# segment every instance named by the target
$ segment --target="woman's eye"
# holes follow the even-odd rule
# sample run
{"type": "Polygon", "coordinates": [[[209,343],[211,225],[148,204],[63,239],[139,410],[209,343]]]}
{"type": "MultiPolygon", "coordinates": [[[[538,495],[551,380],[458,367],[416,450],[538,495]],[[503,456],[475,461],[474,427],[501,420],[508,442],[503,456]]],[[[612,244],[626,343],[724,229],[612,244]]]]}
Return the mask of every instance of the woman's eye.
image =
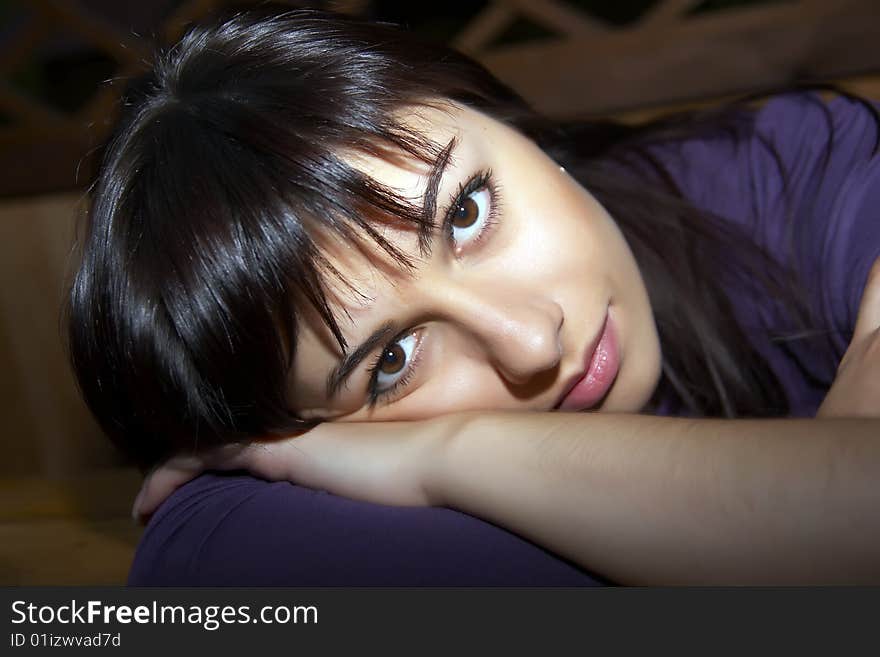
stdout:
{"type": "Polygon", "coordinates": [[[375,386],[377,395],[389,391],[396,387],[405,377],[411,365],[414,350],[417,344],[416,332],[397,340],[384,348],[378,359],[374,369],[375,373],[375,386]]]}
{"type": "Polygon", "coordinates": [[[490,189],[484,186],[468,194],[461,201],[457,202],[452,211],[450,222],[451,237],[455,245],[465,245],[475,240],[486,228],[491,214],[492,196],[490,189]]]}

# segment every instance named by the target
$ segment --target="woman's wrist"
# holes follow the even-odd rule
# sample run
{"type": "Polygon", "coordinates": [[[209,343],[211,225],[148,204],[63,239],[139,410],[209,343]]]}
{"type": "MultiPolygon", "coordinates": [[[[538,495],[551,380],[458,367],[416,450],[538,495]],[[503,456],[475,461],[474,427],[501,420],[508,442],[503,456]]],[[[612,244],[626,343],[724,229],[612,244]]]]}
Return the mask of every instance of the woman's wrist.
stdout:
{"type": "Polygon", "coordinates": [[[425,432],[428,438],[423,461],[423,471],[421,479],[425,496],[430,506],[450,506],[449,491],[453,454],[462,440],[466,440],[467,435],[472,432],[476,420],[490,413],[479,411],[465,411],[437,416],[425,421],[430,429],[425,432]]]}

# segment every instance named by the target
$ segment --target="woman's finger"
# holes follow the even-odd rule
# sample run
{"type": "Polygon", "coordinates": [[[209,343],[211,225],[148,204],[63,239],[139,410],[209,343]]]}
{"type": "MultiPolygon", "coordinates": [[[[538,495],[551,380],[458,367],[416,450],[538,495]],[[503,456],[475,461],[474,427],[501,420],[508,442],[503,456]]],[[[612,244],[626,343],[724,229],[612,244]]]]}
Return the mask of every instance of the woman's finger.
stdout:
{"type": "Polygon", "coordinates": [[[133,504],[132,517],[136,520],[142,522],[146,520],[164,500],[175,490],[192,479],[205,469],[204,463],[201,457],[193,456],[191,457],[175,457],[156,468],[147,475],[133,504]]]}
{"type": "Polygon", "coordinates": [[[869,272],[861,299],[853,336],[853,341],[867,337],[880,327],[880,257],[873,264],[869,272]]]}
{"type": "Polygon", "coordinates": [[[160,504],[178,488],[208,469],[221,470],[232,470],[246,467],[245,446],[235,445],[226,445],[198,455],[173,457],[154,469],[147,475],[133,504],[132,515],[135,520],[143,522],[156,510],[160,504]]]}

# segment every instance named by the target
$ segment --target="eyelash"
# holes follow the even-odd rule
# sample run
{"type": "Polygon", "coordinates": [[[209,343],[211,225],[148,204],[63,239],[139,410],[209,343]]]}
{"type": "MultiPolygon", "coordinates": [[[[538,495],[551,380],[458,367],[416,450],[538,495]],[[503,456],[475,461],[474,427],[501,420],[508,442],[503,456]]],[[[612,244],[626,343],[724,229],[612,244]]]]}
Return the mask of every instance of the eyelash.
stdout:
{"type": "MultiPolygon", "coordinates": [[[[489,192],[490,208],[483,227],[470,243],[471,247],[480,244],[497,224],[499,204],[499,193],[497,184],[493,180],[491,170],[487,169],[475,174],[463,185],[459,185],[458,191],[453,195],[444,212],[443,226],[446,230],[446,239],[453,249],[452,213],[472,194],[485,189],[489,192]]],[[[394,338],[381,349],[368,371],[370,378],[368,395],[370,408],[374,408],[378,402],[393,399],[395,394],[406,387],[417,370],[422,354],[422,345],[420,340],[404,374],[387,390],[379,391],[377,387],[378,369],[386,350],[404,338],[412,335],[416,331],[408,330],[394,338]]]]}

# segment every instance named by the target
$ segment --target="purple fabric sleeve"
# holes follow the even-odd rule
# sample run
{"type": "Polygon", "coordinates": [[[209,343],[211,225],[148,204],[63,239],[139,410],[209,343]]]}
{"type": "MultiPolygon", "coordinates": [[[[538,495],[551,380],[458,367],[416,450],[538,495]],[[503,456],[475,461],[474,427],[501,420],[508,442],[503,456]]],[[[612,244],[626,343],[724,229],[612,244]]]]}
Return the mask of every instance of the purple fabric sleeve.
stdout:
{"type": "Polygon", "coordinates": [[[660,147],[659,155],[685,196],[692,204],[738,224],[776,259],[791,266],[801,278],[820,327],[829,336],[823,340],[770,340],[770,332],[785,333],[787,329],[771,300],[749,298],[734,291],[731,295],[739,322],[775,372],[788,393],[792,416],[814,416],[835,375],[837,365],[849,345],[868,271],[880,252],[880,159],[875,152],[878,135],[875,119],[863,104],[841,96],[824,103],[817,94],[800,93],[774,97],[759,110],[752,130],[734,139],[727,134],[660,147]]]}
{"type": "Polygon", "coordinates": [[[146,586],[591,586],[601,582],[578,568],[511,533],[467,515],[444,508],[387,507],[358,502],[282,482],[269,483],[246,475],[206,473],[175,492],[154,515],[143,535],[129,575],[129,585],[146,586]]]}
{"type": "MultiPolygon", "coordinates": [[[[601,582],[578,568],[518,536],[473,517],[449,509],[384,507],[352,501],[285,483],[269,483],[246,476],[205,474],[173,494],[152,518],[138,548],[128,582],[133,585],[293,585],[297,586],[440,585],[590,585],[601,582]]],[[[697,139],[662,150],[662,158],[686,195],[696,205],[744,225],[768,250],[782,258],[786,247],[781,228],[787,216],[794,216],[797,262],[812,296],[824,304],[835,331],[836,359],[841,356],[849,341],[869,266],[880,253],[880,160],[872,154],[877,132],[869,112],[850,100],[836,99],[826,107],[804,94],[774,98],[757,114],[756,131],[736,139],[725,137],[697,139]]],[[[793,401],[793,415],[812,415],[824,396],[825,388],[805,382],[803,372],[792,365],[790,355],[766,339],[764,326],[753,337],[776,371],[793,401]]],[[[743,326],[750,326],[755,316],[768,316],[766,305],[735,301],[743,326]]]]}

